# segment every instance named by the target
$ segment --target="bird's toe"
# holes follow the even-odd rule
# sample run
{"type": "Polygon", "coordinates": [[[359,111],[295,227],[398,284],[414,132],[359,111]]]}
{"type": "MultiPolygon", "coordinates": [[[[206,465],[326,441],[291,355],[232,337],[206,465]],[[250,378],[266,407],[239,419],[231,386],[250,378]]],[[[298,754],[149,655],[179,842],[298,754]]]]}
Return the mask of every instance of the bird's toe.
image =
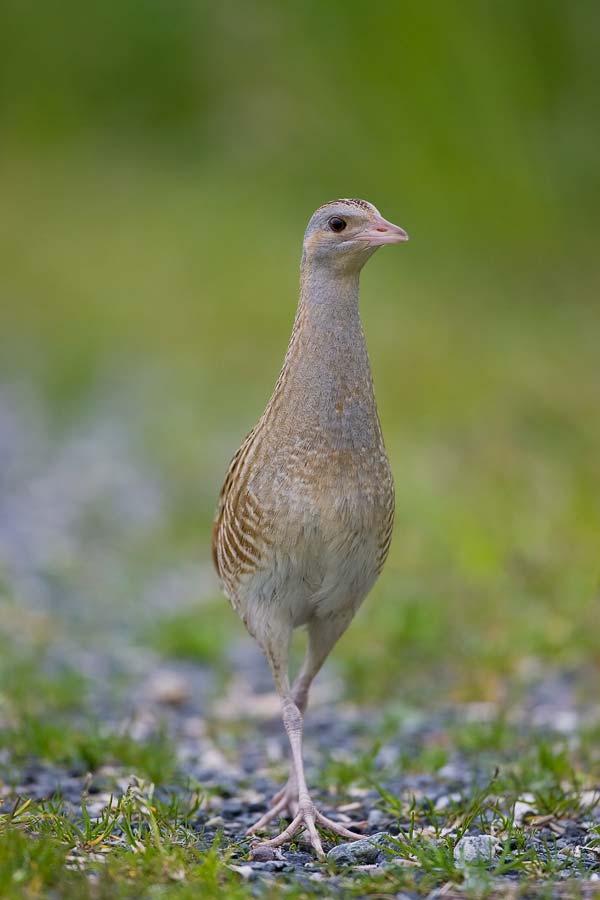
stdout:
{"type": "Polygon", "coordinates": [[[298,812],[298,789],[294,782],[291,780],[273,796],[269,809],[251,826],[247,830],[247,834],[251,835],[261,830],[273,820],[287,816],[291,819],[295,818],[298,812]]]}
{"type": "MultiPolygon", "coordinates": [[[[317,823],[327,830],[336,834],[344,838],[349,841],[354,841],[363,839],[364,835],[348,829],[340,823],[334,821],[317,810],[316,813],[316,817],[317,823]]],[[[367,824],[366,823],[357,823],[352,827],[360,827],[360,824],[367,824]]]]}
{"type": "MultiPolygon", "coordinates": [[[[319,832],[318,826],[328,832],[333,833],[348,840],[359,840],[365,836],[351,830],[327,817],[318,810],[310,799],[304,798],[298,805],[298,810],[288,827],[271,839],[262,841],[254,847],[254,852],[260,847],[280,847],[289,842],[300,832],[304,831],[319,860],[325,860],[325,854],[319,832]]],[[[253,834],[278,815],[276,810],[279,805],[285,803],[284,795],[275,806],[250,829],[249,833],[253,834]]]]}

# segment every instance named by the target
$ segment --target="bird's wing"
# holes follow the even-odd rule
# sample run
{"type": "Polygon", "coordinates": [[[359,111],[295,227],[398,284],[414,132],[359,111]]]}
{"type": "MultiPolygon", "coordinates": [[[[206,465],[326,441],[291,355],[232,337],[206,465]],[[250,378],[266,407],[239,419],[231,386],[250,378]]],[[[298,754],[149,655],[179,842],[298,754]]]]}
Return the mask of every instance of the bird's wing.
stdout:
{"type": "Polygon", "coordinates": [[[395,495],[393,479],[390,472],[387,481],[387,488],[385,506],[385,513],[379,536],[379,545],[376,566],[376,572],[378,576],[381,573],[389,552],[393,532],[395,513],[395,495]]]}
{"type": "Polygon", "coordinates": [[[265,511],[249,484],[254,454],[256,433],[256,427],[247,437],[233,458],[227,473],[220,496],[212,536],[212,552],[214,565],[229,596],[233,597],[239,578],[253,574],[259,567],[265,550],[269,543],[265,511]]]}

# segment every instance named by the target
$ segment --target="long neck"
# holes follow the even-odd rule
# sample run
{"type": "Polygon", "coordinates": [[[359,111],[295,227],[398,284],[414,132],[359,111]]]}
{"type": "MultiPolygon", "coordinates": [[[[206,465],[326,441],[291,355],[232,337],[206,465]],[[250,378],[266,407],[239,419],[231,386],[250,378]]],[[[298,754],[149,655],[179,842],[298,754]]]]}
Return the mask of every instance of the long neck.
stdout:
{"type": "Polygon", "coordinates": [[[303,259],[301,271],[300,299],[290,341],[282,370],[265,415],[278,420],[278,426],[296,440],[304,435],[309,442],[320,441],[335,449],[373,448],[381,443],[381,433],[375,404],[370,366],[359,311],[359,271],[339,272],[303,259]]]}

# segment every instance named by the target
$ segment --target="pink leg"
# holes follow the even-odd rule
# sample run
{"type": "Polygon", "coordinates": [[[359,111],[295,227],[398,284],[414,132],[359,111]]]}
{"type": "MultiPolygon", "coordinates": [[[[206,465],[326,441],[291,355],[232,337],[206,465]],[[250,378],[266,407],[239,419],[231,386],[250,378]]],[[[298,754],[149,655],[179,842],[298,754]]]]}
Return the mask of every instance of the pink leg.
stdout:
{"type": "Polygon", "coordinates": [[[325,816],[316,808],[311,798],[306,784],[302,751],[303,711],[306,706],[310,684],[318,671],[333,645],[348,623],[349,619],[335,623],[319,623],[309,628],[309,649],[301,671],[292,690],[289,685],[287,670],[287,654],[289,646],[267,646],[266,654],[272,669],[277,690],[281,698],[283,723],[289,739],[292,758],[292,773],[287,787],[274,798],[274,806],[252,827],[251,832],[258,830],[288,808],[288,786],[292,783],[292,790],[297,789],[297,811],[289,826],[274,838],[261,842],[262,846],[278,847],[290,841],[297,832],[306,830],[311,844],[320,859],[324,859],[325,855],[317,828],[317,824],[349,840],[360,840],[363,836],[348,829],[325,816]],[[295,786],[292,780],[295,774],[295,786]]]}

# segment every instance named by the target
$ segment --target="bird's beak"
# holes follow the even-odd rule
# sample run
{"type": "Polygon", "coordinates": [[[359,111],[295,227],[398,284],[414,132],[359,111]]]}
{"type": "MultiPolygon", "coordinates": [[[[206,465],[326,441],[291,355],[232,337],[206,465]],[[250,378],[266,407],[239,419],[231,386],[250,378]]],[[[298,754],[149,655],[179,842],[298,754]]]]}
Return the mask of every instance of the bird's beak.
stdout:
{"type": "Polygon", "coordinates": [[[379,216],[356,238],[373,246],[378,246],[386,244],[394,244],[408,241],[409,237],[405,230],[398,226],[386,220],[379,216]]]}

